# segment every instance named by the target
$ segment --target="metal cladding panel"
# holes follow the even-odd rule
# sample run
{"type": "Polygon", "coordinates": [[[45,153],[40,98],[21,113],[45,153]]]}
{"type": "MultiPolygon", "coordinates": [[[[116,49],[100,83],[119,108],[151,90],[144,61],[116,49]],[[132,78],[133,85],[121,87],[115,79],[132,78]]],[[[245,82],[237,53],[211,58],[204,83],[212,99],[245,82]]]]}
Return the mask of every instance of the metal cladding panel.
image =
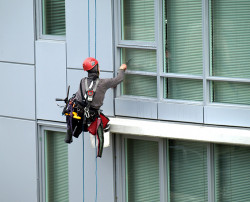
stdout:
{"type": "Polygon", "coordinates": [[[14,117],[29,119],[35,119],[35,86],[34,65],[27,65],[7,63],[0,63],[0,70],[1,80],[0,78],[1,94],[0,104],[1,106],[0,111],[0,115],[14,117]]]}
{"type": "Polygon", "coordinates": [[[84,201],[101,201],[114,202],[114,194],[115,196],[114,189],[115,191],[114,182],[114,166],[113,155],[114,157],[113,150],[113,146],[112,135],[111,138],[111,145],[103,149],[102,158],[96,158],[96,149],[92,145],[90,136],[94,137],[88,133],[84,133],[84,163],[85,161],[84,168],[84,201]],[[96,187],[97,189],[97,196],[96,194],[96,187]],[[97,186],[96,183],[96,177],[97,179],[97,186]]]}
{"type": "Polygon", "coordinates": [[[158,106],[158,119],[163,120],[167,120],[180,121],[198,123],[203,123],[203,106],[201,105],[190,104],[170,103],[159,103],[158,106]]]}
{"type": "Polygon", "coordinates": [[[89,1],[89,16],[88,13],[88,1],[71,0],[73,1],[66,1],[66,28],[67,36],[66,34],[67,44],[67,67],[73,68],[77,68],[82,69],[82,63],[88,56],[94,57],[98,60],[102,70],[109,71],[113,71],[113,47],[112,24],[112,10],[111,1],[106,0],[102,1],[96,1],[96,6],[94,1],[89,1]],[[96,7],[96,13],[95,10],[95,5],[96,7]]]}
{"type": "Polygon", "coordinates": [[[115,115],[125,116],[142,118],[157,119],[157,103],[152,101],[135,100],[131,99],[121,98],[116,98],[115,101],[115,115]]]}
{"type": "Polygon", "coordinates": [[[69,171],[69,201],[72,202],[76,202],[83,201],[83,144],[82,135],[80,135],[78,139],[74,138],[73,139],[73,143],[70,143],[72,144],[68,146],[68,155],[69,163],[68,161],[69,171]]]}
{"type": "Polygon", "coordinates": [[[1,163],[0,168],[1,168],[0,177],[0,202],[12,202],[16,201],[35,202],[37,201],[37,184],[36,161],[36,125],[35,121],[29,121],[17,119],[7,118],[0,117],[0,139],[1,137],[0,146],[0,159],[1,163]]]}
{"type": "Polygon", "coordinates": [[[96,50],[96,55],[100,64],[100,68],[103,70],[108,71],[113,71],[114,68],[113,65],[113,35],[112,29],[113,31],[112,22],[112,4],[111,6],[112,1],[108,0],[104,0],[102,1],[97,1],[96,10],[96,50]]]}
{"type": "Polygon", "coordinates": [[[82,63],[87,56],[88,58],[88,2],[86,1],[76,0],[72,0],[70,1],[66,1],[66,26],[67,54],[67,67],[76,68],[82,69],[82,63]]]}
{"type": "MultiPolygon", "coordinates": [[[[42,40],[36,42],[36,90],[37,106],[36,104],[37,112],[37,117],[38,119],[58,121],[65,121],[65,117],[61,115],[62,108],[58,107],[55,101],[55,98],[66,98],[66,53],[65,42],[61,42],[49,41],[42,40]]],[[[56,102],[61,105],[64,105],[64,102],[56,102]]]]}
{"type": "Polygon", "coordinates": [[[24,1],[16,0],[11,0],[5,1],[1,0],[0,3],[0,25],[1,29],[0,36],[0,61],[4,61],[21,63],[30,64],[34,64],[34,10],[33,6],[34,2],[33,0],[22,0],[24,1]]]}
{"type": "MultiPolygon", "coordinates": [[[[87,77],[87,73],[82,70],[70,69],[68,69],[67,72],[67,85],[70,85],[70,96],[72,96],[72,94],[76,93],[79,88],[80,82],[80,81],[83,77],[87,77]]],[[[114,96],[114,90],[112,89],[110,89],[106,92],[103,106],[100,108],[102,109],[104,114],[108,116],[114,116],[114,100],[113,102],[114,96]]],[[[111,78],[113,77],[113,73],[103,72],[100,73],[100,78],[111,78]]]]}
{"type": "Polygon", "coordinates": [[[204,120],[205,124],[215,124],[219,125],[238,126],[249,127],[250,125],[250,110],[248,107],[224,106],[206,106],[204,109],[204,120]]]}

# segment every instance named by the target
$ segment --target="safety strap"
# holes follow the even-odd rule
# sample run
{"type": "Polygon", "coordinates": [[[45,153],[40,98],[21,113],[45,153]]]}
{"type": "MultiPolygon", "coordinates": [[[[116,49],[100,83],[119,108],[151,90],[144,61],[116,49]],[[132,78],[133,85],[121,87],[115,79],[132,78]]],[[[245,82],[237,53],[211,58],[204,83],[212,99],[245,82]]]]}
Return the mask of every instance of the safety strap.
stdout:
{"type": "Polygon", "coordinates": [[[87,101],[87,105],[84,109],[84,114],[86,118],[90,118],[90,114],[89,109],[90,111],[90,105],[92,101],[96,90],[99,82],[99,78],[97,79],[96,80],[94,88],[93,85],[93,80],[90,85],[91,86],[88,86],[87,79],[86,77],[85,80],[85,95],[83,96],[82,88],[80,89],[81,91],[82,99],[87,101]],[[92,88],[93,86],[93,90],[89,90],[92,88]]]}
{"type": "Polygon", "coordinates": [[[90,85],[91,86],[88,86],[87,79],[86,77],[85,80],[85,87],[86,91],[85,96],[85,100],[87,97],[88,101],[88,102],[92,102],[94,94],[96,91],[99,81],[99,79],[96,79],[95,86],[93,87],[93,83],[93,80],[90,85]],[[93,88],[93,90],[89,90],[92,88],[92,86],[93,88]]]}

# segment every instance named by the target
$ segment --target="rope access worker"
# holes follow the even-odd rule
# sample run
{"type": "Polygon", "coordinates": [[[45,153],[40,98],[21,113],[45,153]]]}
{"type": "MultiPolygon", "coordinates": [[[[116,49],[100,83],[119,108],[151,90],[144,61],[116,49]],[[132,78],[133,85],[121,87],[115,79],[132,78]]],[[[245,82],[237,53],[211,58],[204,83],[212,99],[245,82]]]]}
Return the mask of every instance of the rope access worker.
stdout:
{"type": "MultiPolygon", "coordinates": [[[[104,123],[103,117],[107,119],[104,114],[100,113],[100,107],[102,106],[106,91],[110,88],[114,88],[123,81],[125,73],[127,66],[126,64],[122,64],[119,69],[118,75],[114,78],[104,79],[99,79],[100,72],[99,63],[95,58],[89,57],[84,60],[83,65],[83,69],[88,72],[88,77],[81,79],[80,84],[79,90],[75,93],[75,99],[80,103],[87,100],[88,102],[88,109],[86,106],[84,109],[84,115],[83,126],[84,126],[83,130],[88,131],[94,135],[96,135],[98,140],[98,152],[97,156],[100,157],[102,156],[102,153],[104,141],[103,134],[103,130],[109,126],[104,123]],[[90,129],[94,127],[95,132],[91,132],[90,129]]],[[[65,142],[70,144],[72,136],[70,137],[66,137],[65,142]]]]}

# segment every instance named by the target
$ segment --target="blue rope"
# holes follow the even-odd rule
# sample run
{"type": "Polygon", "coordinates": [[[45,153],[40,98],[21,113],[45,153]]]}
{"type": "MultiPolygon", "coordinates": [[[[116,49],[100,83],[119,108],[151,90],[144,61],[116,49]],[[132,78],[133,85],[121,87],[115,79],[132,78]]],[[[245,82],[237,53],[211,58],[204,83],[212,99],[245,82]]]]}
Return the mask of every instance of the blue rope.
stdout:
{"type": "Polygon", "coordinates": [[[95,1],[95,59],[96,57],[96,12],[97,14],[96,9],[96,0],[95,1]]]}
{"type": "Polygon", "coordinates": [[[95,171],[96,179],[96,191],[95,202],[97,202],[98,191],[97,186],[97,151],[96,140],[96,136],[98,135],[95,135],[95,143],[96,157],[95,155],[96,161],[95,159],[96,163],[96,167],[95,171]]]}
{"type": "MultiPolygon", "coordinates": [[[[96,160],[95,158],[96,164],[96,168],[95,172],[96,178],[96,191],[95,202],[97,202],[98,192],[98,186],[97,181],[98,183],[97,167],[97,148],[96,149],[96,158],[95,156],[96,160]]],[[[96,57],[96,37],[97,39],[96,34],[96,21],[97,17],[96,16],[97,16],[96,12],[97,14],[96,9],[96,0],[95,0],[95,59],[96,57]]],[[[98,147],[96,145],[96,138],[97,134],[95,137],[95,147],[98,147]]]]}
{"type": "Polygon", "coordinates": [[[84,132],[82,132],[82,136],[83,148],[83,202],[84,202],[84,132]]]}
{"type": "Polygon", "coordinates": [[[88,57],[90,57],[90,19],[89,12],[90,14],[89,10],[90,12],[89,4],[89,0],[88,1],[88,57]]]}

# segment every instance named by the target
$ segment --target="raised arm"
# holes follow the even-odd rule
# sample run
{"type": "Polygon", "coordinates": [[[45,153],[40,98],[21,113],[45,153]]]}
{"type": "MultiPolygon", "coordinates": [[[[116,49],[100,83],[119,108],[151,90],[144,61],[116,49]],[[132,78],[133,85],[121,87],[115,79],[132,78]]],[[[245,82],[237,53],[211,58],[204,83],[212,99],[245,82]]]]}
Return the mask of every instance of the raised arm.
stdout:
{"type": "Polygon", "coordinates": [[[122,64],[119,69],[118,75],[114,78],[108,79],[105,80],[106,88],[113,88],[117,86],[117,85],[123,81],[125,74],[126,68],[127,70],[127,66],[126,64],[122,64]]]}

